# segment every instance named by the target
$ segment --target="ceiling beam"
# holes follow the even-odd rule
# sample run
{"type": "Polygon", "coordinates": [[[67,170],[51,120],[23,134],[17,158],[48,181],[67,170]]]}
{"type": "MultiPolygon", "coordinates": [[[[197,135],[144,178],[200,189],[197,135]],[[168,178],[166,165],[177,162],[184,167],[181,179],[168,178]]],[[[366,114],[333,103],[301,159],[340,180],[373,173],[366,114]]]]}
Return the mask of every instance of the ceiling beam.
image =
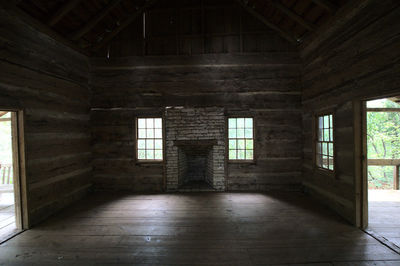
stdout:
{"type": "Polygon", "coordinates": [[[337,11],[338,7],[335,5],[329,0],[312,0],[314,3],[325,9],[329,12],[331,13],[335,13],[337,11]]]}
{"type": "Polygon", "coordinates": [[[13,1],[0,1],[0,6],[5,9],[6,9],[8,13],[12,14],[27,24],[34,28],[38,31],[47,35],[51,38],[71,48],[80,53],[88,56],[89,54],[87,51],[81,48],[69,40],[68,40],[55,31],[46,24],[40,21],[29,15],[21,9],[14,4],[13,1]]]}
{"type": "Polygon", "coordinates": [[[136,10],[133,14],[129,15],[126,19],[121,22],[121,24],[110,33],[104,37],[104,39],[93,47],[93,51],[97,51],[103,47],[108,43],[124,29],[127,27],[140,16],[142,15],[145,10],[155,4],[158,0],[147,0],[145,4],[141,7],[136,10]]]}
{"type": "Polygon", "coordinates": [[[275,0],[272,0],[271,3],[278,9],[284,13],[290,18],[301,25],[305,28],[310,31],[314,31],[316,30],[316,26],[311,23],[307,21],[302,17],[284,5],[279,1],[275,0]]]}
{"type": "Polygon", "coordinates": [[[248,1],[244,0],[236,0],[245,10],[264,24],[271,29],[275,31],[281,36],[287,40],[292,43],[298,43],[298,41],[295,37],[288,33],[283,30],[274,24],[251,7],[247,5],[248,1]]]}
{"type": "Polygon", "coordinates": [[[110,1],[108,5],[106,6],[98,13],[93,17],[80,29],[75,32],[71,37],[71,39],[75,41],[78,40],[97,25],[107,14],[119,4],[122,0],[112,0],[114,1],[110,1]]]}
{"type": "Polygon", "coordinates": [[[56,24],[68,13],[82,1],[80,0],[68,0],[65,4],[65,5],[58,9],[48,21],[48,25],[50,26],[54,26],[56,24]]]}

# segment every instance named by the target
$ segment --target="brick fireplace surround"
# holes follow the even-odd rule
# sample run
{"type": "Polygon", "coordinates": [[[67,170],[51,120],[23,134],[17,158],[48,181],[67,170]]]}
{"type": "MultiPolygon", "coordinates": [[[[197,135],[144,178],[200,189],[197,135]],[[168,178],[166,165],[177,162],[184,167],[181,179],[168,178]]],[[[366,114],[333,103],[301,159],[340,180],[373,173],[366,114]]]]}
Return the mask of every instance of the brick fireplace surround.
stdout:
{"type": "Polygon", "coordinates": [[[213,189],[221,191],[225,190],[225,121],[224,108],[218,107],[196,108],[171,107],[166,109],[165,117],[166,125],[166,169],[167,191],[175,191],[188,182],[194,181],[198,181],[203,178],[213,189]]]}

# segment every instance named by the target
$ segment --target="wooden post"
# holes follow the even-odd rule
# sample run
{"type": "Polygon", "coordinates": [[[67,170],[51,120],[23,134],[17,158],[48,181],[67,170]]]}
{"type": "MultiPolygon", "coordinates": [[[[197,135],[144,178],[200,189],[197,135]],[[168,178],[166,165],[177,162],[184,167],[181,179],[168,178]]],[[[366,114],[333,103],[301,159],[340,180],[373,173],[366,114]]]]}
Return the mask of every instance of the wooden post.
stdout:
{"type": "Polygon", "coordinates": [[[399,190],[399,167],[400,167],[399,165],[395,165],[394,167],[393,182],[393,187],[395,190],[399,190]]]}

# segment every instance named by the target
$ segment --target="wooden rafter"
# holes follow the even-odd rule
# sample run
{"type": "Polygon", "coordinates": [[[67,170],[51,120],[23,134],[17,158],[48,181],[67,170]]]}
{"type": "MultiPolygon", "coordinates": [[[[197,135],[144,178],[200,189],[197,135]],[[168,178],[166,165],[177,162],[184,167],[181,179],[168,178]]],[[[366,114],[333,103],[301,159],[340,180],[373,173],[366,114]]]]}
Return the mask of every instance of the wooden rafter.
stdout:
{"type": "Polygon", "coordinates": [[[268,27],[273,30],[277,32],[281,36],[287,40],[292,43],[298,43],[298,40],[293,36],[280,28],[263,16],[251,7],[247,5],[247,1],[240,0],[236,0],[245,10],[259,20],[268,27]]]}
{"type": "Polygon", "coordinates": [[[0,1],[0,7],[5,8],[7,12],[12,14],[20,19],[40,32],[46,34],[50,37],[59,42],[85,55],[89,55],[88,51],[83,49],[61,35],[46,24],[40,21],[18,8],[14,2],[18,2],[18,0],[12,1],[0,1]]]}
{"type": "Polygon", "coordinates": [[[314,3],[318,5],[327,10],[327,11],[331,13],[335,13],[337,10],[338,9],[336,5],[335,5],[331,2],[328,0],[312,0],[314,3]]]}
{"type": "Polygon", "coordinates": [[[98,13],[92,18],[80,29],[75,32],[71,37],[72,40],[78,40],[84,35],[92,29],[113,9],[123,0],[113,0],[98,13]]]}
{"type": "Polygon", "coordinates": [[[290,18],[304,27],[310,31],[313,31],[317,28],[313,24],[307,21],[299,15],[295,13],[295,12],[288,8],[277,0],[272,0],[271,3],[278,9],[284,13],[290,18]]]}
{"type": "Polygon", "coordinates": [[[68,13],[82,1],[80,0],[68,0],[65,5],[58,9],[48,21],[48,25],[50,26],[54,26],[56,24],[68,13]]]}
{"type": "Polygon", "coordinates": [[[145,4],[140,8],[138,9],[131,15],[121,22],[121,24],[110,33],[107,35],[105,37],[101,42],[94,46],[93,51],[97,51],[103,47],[108,43],[124,29],[128,26],[134,21],[141,15],[142,15],[145,10],[155,4],[158,0],[147,0],[145,4]]]}

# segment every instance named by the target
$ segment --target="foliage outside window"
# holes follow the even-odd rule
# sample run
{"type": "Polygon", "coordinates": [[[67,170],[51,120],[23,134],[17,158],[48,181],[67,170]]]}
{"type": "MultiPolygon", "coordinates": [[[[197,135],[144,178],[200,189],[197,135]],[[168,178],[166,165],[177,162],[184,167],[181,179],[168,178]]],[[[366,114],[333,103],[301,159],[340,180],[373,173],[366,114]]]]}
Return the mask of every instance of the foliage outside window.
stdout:
{"type": "Polygon", "coordinates": [[[316,163],[317,167],[324,169],[334,171],[334,150],[333,127],[333,114],[326,114],[328,115],[317,116],[317,130],[316,153],[316,163]]]}
{"type": "Polygon", "coordinates": [[[157,161],[163,160],[163,145],[162,122],[162,118],[137,118],[137,156],[138,160],[142,160],[157,161]]]}
{"type": "MultiPolygon", "coordinates": [[[[374,111],[367,111],[367,139],[368,159],[400,159],[400,112],[392,111],[390,113],[383,110],[378,112],[374,111]]],[[[394,166],[385,165],[377,166],[368,165],[368,189],[393,189],[394,166]]],[[[400,105],[388,99],[381,99],[367,102],[367,108],[399,108],[400,111],[400,105]]]]}
{"type": "Polygon", "coordinates": [[[253,122],[253,118],[228,118],[228,134],[229,160],[253,160],[254,156],[254,141],[253,122]]]}

